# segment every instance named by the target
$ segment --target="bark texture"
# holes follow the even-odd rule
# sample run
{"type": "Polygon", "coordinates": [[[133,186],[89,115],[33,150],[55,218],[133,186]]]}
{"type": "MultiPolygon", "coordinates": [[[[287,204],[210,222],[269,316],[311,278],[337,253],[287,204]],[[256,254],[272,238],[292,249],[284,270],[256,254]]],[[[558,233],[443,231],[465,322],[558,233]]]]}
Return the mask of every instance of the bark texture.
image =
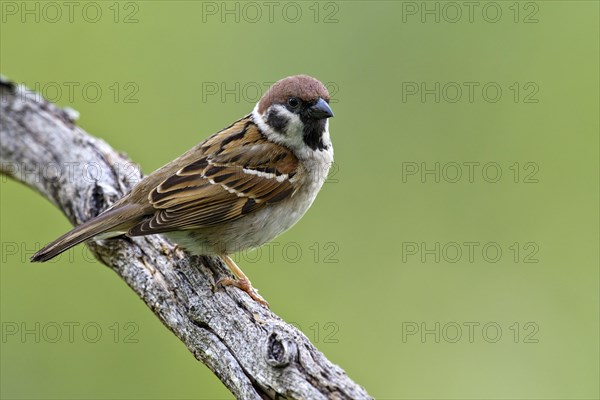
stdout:
{"type": "MultiPolygon", "coordinates": [[[[88,245],[98,260],[114,270],[200,361],[209,367],[238,399],[371,399],[368,393],[314,347],[303,333],[254,301],[238,289],[231,287],[214,290],[215,281],[230,274],[219,258],[189,256],[160,235],[146,237],[90,241],[88,245]]],[[[0,77],[0,172],[24,183],[55,204],[73,224],[79,224],[97,215],[128,191],[141,177],[141,172],[125,155],[114,150],[105,142],[89,135],[76,125],[77,112],[48,103],[38,94],[0,77]]]]}

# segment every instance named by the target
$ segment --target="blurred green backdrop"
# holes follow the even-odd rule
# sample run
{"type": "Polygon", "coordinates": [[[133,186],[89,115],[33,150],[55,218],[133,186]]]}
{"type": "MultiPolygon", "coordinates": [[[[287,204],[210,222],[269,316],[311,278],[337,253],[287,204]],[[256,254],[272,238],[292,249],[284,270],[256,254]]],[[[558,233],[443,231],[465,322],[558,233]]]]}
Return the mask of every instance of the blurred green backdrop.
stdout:
{"type": "MultiPolygon", "coordinates": [[[[306,72],[329,84],[336,115],[330,124],[337,157],[334,172],[306,217],[269,247],[235,257],[278,314],[297,324],[327,357],[341,366],[374,396],[383,399],[526,399],[598,398],[599,258],[598,254],[599,8],[596,1],[400,2],[385,1],[303,2],[225,2],[163,1],[117,2],[1,2],[0,72],[43,93],[52,100],[81,112],[80,126],[131,156],[147,174],[250,110],[268,83],[288,75],[306,72]]],[[[62,215],[44,199],[17,183],[1,178],[1,398],[222,399],[231,397],[218,380],[187,351],[113,272],[87,258],[82,246],[52,264],[32,265],[26,260],[39,247],[71,228],[62,215]]]]}

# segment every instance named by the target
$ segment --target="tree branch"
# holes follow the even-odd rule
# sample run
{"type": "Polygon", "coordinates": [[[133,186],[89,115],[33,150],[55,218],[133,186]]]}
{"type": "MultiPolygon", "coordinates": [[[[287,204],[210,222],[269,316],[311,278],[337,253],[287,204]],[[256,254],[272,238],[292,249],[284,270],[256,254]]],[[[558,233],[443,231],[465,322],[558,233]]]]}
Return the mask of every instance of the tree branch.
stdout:
{"type": "MultiPolygon", "coordinates": [[[[311,344],[304,334],[249,298],[246,294],[232,287],[214,291],[215,282],[230,273],[217,257],[192,257],[180,250],[160,235],[145,237],[90,241],[89,245],[96,258],[114,270],[137,294],[166,326],[183,342],[196,358],[208,366],[238,399],[371,399],[364,389],[350,379],[341,368],[333,364],[311,344]]],[[[38,94],[0,78],[0,172],[33,188],[56,205],[73,224],[79,224],[97,215],[130,190],[141,177],[141,172],[124,154],[116,152],[105,142],[89,135],[75,124],[76,112],[50,104],[38,94]]]]}

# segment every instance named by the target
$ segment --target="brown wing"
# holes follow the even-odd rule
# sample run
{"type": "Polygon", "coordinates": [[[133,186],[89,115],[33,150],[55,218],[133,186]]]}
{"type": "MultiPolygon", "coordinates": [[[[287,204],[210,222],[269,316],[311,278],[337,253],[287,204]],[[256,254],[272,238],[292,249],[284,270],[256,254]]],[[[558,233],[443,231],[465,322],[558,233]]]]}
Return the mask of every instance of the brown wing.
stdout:
{"type": "Polygon", "coordinates": [[[150,192],[148,198],[155,211],[153,215],[131,228],[128,234],[135,236],[179,230],[185,230],[213,226],[237,219],[270,204],[275,203],[293,195],[295,188],[294,184],[298,166],[298,160],[288,149],[268,141],[261,135],[256,125],[249,119],[244,119],[208,139],[195,150],[196,158],[163,181],[150,192]]]}

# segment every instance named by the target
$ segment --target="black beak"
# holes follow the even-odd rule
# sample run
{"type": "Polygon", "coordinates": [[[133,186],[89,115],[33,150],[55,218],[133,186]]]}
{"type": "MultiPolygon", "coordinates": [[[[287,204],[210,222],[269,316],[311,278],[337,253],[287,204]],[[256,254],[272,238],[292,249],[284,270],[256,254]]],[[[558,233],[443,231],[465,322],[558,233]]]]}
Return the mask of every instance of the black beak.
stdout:
{"type": "Polygon", "coordinates": [[[328,104],[321,97],[315,104],[308,108],[308,114],[310,118],[319,120],[320,119],[324,119],[329,118],[334,116],[333,112],[328,104]]]}

